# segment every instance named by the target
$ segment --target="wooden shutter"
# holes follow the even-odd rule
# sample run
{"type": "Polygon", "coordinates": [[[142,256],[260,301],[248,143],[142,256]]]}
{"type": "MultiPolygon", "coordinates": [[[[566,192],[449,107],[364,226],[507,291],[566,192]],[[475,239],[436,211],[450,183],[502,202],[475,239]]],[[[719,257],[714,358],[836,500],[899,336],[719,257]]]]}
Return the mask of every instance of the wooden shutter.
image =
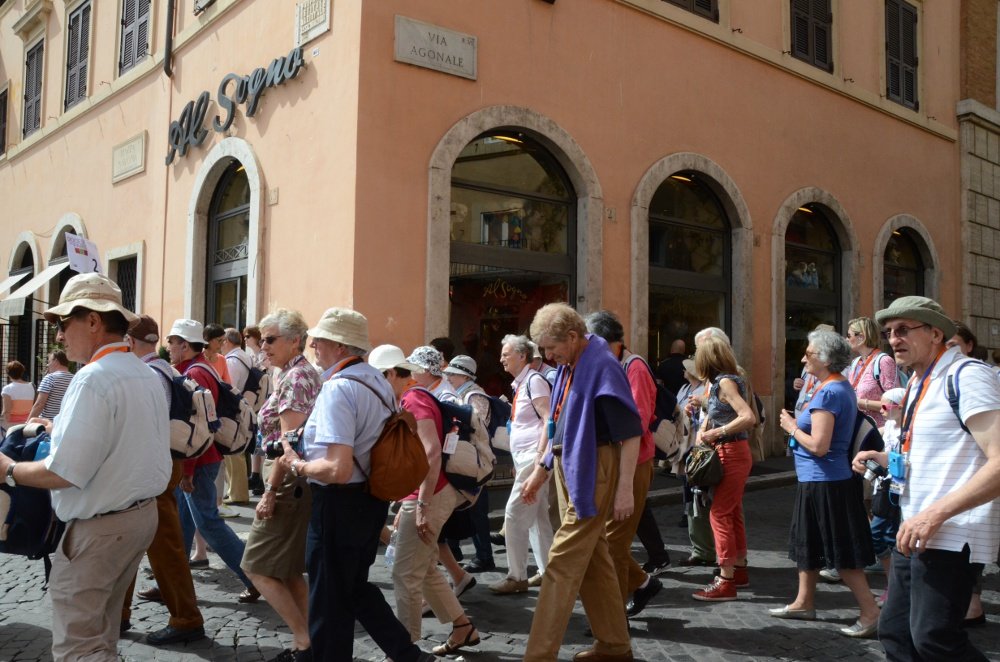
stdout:
{"type": "Polygon", "coordinates": [[[917,88],[917,67],[918,63],[916,26],[917,22],[917,13],[913,6],[899,0],[886,0],[886,76],[887,98],[914,109],[918,109],[917,88]]]}
{"type": "Polygon", "coordinates": [[[790,18],[791,22],[791,52],[793,56],[828,71],[832,71],[832,17],[829,0],[791,0],[790,18]]]}
{"type": "Polygon", "coordinates": [[[718,23],[718,0],[664,0],[686,9],[691,12],[707,18],[718,23]]]}
{"type": "Polygon", "coordinates": [[[44,39],[28,51],[25,68],[23,135],[26,136],[40,128],[42,81],[42,67],[44,48],[44,39]]]}
{"type": "Polygon", "coordinates": [[[3,92],[0,92],[0,154],[6,153],[7,116],[8,96],[8,91],[4,90],[3,92]]]}
{"type": "Polygon", "coordinates": [[[135,49],[136,47],[135,62],[137,63],[143,60],[149,53],[149,32],[151,8],[151,0],[137,0],[137,12],[135,34],[135,49]]]}
{"type": "Polygon", "coordinates": [[[81,6],[70,16],[67,61],[67,72],[65,96],[65,108],[69,108],[76,103],[86,98],[89,58],[89,31],[90,25],[91,3],[87,2],[81,6]]]}
{"type": "Polygon", "coordinates": [[[121,24],[122,28],[120,44],[120,73],[124,73],[133,67],[136,61],[135,56],[136,48],[135,41],[137,0],[123,0],[121,24]]]}

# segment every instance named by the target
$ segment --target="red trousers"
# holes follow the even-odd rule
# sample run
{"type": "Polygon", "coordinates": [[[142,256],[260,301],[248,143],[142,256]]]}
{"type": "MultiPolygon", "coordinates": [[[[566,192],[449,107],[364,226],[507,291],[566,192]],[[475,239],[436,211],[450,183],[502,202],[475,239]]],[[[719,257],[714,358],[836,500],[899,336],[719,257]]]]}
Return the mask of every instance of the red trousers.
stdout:
{"type": "Polygon", "coordinates": [[[715,488],[710,514],[710,521],[715,540],[718,565],[733,565],[737,558],[745,558],[747,551],[747,544],[742,507],[742,501],[745,485],[752,466],[752,456],[748,443],[744,441],[735,441],[715,446],[723,467],[723,479],[715,488]]]}

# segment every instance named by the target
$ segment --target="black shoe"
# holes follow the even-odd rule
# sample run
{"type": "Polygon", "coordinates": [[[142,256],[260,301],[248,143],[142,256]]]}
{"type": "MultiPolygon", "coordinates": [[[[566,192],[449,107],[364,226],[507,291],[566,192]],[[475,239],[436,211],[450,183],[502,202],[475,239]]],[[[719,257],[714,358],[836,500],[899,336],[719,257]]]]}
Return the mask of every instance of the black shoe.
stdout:
{"type": "Polygon", "coordinates": [[[262,496],[264,492],[265,488],[261,475],[258,473],[252,473],[248,479],[248,486],[254,496],[262,496]]]}
{"type": "Polygon", "coordinates": [[[313,662],[313,657],[312,652],[310,647],[309,649],[299,650],[294,651],[294,662],[313,662]]]}
{"type": "Polygon", "coordinates": [[[661,557],[652,558],[645,563],[642,567],[643,571],[652,576],[657,576],[664,572],[669,567],[671,563],[669,555],[667,554],[661,557]]]}
{"type": "Polygon", "coordinates": [[[172,644],[189,642],[199,640],[205,637],[205,632],[203,627],[199,627],[181,630],[168,625],[160,630],[147,634],[146,639],[147,643],[154,646],[168,645],[172,644]]]}
{"type": "Polygon", "coordinates": [[[294,662],[295,658],[295,651],[288,649],[284,649],[283,651],[273,658],[272,658],[267,662],[294,662]]]}
{"type": "Polygon", "coordinates": [[[688,526],[688,518],[686,514],[682,514],[678,522],[678,527],[681,528],[685,528],[685,530],[688,526]]]}
{"type": "Polygon", "coordinates": [[[494,545],[500,547],[505,547],[506,545],[505,536],[498,532],[490,534],[490,542],[494,545]]]}
{"type": "Polygon", "coordinates": [[[655,577],[650,577],[649,581],[646,587],[637,589],[633,594],[632,599],[626,604],[626,616],[633,617],[639,614],[653,597],[662,589],[662,583],[655,577]]]}
{"type": "Polygon", "coordinates": [[[120,635],[130,630],[132,626],[130,620],[121,620],[120,623],[120,635]]]}
{"type": "Polygon", "coordinates": [[[463,569],[471,573],[477,573],[487,571],[494,571],[496,568],[494,561],[491,560],[486,563],[477,557],[472,559],[472,560],[464,565],[463,569]]]}

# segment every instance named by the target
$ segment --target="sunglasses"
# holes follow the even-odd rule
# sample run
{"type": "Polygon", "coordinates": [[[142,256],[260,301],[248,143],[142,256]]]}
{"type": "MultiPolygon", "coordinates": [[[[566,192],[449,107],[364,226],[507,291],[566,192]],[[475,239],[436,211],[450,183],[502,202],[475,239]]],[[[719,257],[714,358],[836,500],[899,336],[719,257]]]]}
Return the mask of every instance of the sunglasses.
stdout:
{"type": "Polygon", "coordinates": [[[881,332],[882,337],[888,341],[894,334],[898,339],[906,338],[911,331],[925,327],[930,327],[930,325],[926,323],[911,327],[901,326],[894,329],[886,329],[881,332]]]}
{"type": "Polygon", "coordinates": [[[265,336],[261,338],[261,345],[267,344],[271,344],[275,343],[278,339],[284,337],[280,335],[273,335],[271,336],[265,336]]]}
{"type": "Polygon", "coordinates": [[[55,324],[54,326],[57,333],[63,333],[67,328],[71,320],[75,319],[74,315],[72,314],[65,316],[61,316],[55,324]]]}

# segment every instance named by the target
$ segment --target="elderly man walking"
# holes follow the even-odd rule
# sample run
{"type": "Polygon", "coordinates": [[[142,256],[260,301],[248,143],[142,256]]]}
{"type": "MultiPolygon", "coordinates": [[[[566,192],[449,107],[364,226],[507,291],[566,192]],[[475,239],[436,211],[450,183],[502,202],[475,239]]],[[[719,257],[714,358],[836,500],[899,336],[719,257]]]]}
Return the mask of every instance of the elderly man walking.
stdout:
{"type": "Polygon", "coordinates": [[[864,461],[873,457],[888,468],[900,501],[902,520],[892,557],[888,596],[879,621],[879,637],[889,660],[987,660],[972,644],[962,626],[976,578],[984,565],[995,560],[1000,539],[1000,439],[1000,385],[991,366],[963,356],[958,348],[946,348],[946,343],[955,333],[955,325],[935,301],[918,295],[899,298],[875,316],[899,363],[914,370],[904,398],[900,443],[886,453],[863,451],[854,460],[855,471],[864,472],[864,461]]]}
{"type": "Polygon", "coordinates": [[[577,594],[581,598],[596,640],[593,648],[577,653],[573,659],[600,662],[632,661],[633,657],[617,575],[609,550],[606,523],[610,517],[619,522],[631,516],[634,509],[633,476],[637,463],[642,425],[624,371],[601,337],[588,334],[583,318],[568,305],[555,303],[540,308],[531,325],[531,335],[548,356],[559,364],[550,416],[550,447],[522,488],[522,499],[532,504],[551,470],[555,472],[562,523],[554,538],[532,624],[524,660],[556,660],[577,594]]]}
{"type": "Polygon", "coordinates": [[[123,341],[129,324],[138,317],[122,305],[120,288],[106,277],[93,273],[77,275],[68,281],[57,306],[43,312],[46,319],[56,326],[56,340],[62,343],[70,360],[87,365],[80,369],[67,390],[60,414],[53,423],[51,454],[42,461],[16,463],[0,454],[0,471],[9,483],[51,489],[54,513],[68,525],[53,561],[49,590],[53,605],[52,652],[54,660],[116,660],[122,600],[142,557],[154,537],[158,519],[154,498],[166,488],[171,474],[168,413],[160,381],[123,341]]]}

